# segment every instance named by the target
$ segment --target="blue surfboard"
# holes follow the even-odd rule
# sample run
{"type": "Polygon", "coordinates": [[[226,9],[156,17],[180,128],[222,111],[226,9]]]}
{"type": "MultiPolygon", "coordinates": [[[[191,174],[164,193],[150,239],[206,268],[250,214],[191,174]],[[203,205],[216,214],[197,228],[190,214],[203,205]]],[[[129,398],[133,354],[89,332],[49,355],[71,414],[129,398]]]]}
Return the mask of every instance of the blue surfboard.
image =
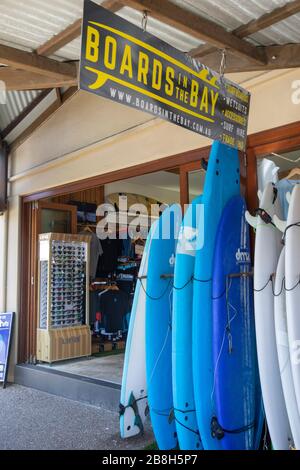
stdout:
{"type": "Polygon", "coordinates": [[[198,220],[201,225],[202,211],[201,196],[198,196],[189,206],[184,217],[179,234],[176,255],[174,279],[173,306],[172,341],[172,362],[174,410],[179,446],[183,450],[198,450],[202,448],[196,417],[193,385],[192,362],[192,320],[193,298],[193,279],[197,238],[198,234],[197,232],[198,220]]]}
{"type": "Polygon", "coordinates": [[[248,224],[245,219],[245,212],[246,208],[244,198],[236,196],[229,201],[224,210],[218,227],[215,246],[213,274],[213,360],[214,376],[215,424],[219,431],[220,444],[224,450],[253,450],[256,445],[257,416],[261,410],[261,397],[257,400],[257,388],[259,381],[256,359],[256,349],[253,296],[253,280],[251,276],[251,264],[249,234],[248,224]]]}
{"type": "Polygon", "coordinates": [[[199,228],[200,237],[203,241],[203,246],[197,246],[195,261],[194,279],[193,316],[193,378],[198,427],[204,450],[216,450],[221,449],[220,441],[214,437],[211,429],[212,420],[216,413],[213,397],[213,386],[214,380],[212,346],[212,276],[215,241],[218,224],[223,210],[228,201],[234,196],[240,194],[240,179],[238,151],[223,144],[215,141],[212,146],[209,158],[202,199],[204,210],[203,226],[199,228]]]}
{"type": "Polygon", "coordinates": [[[148,401],[152,426],[159,449],[166,450],[175,448],[177,444],[177,437],[175,421],[173,415],[172,372],[172,335],[171,331],[172,325],[172,300],[176,246],[181,222],[181,208],[177,203],[164,211],[154,229],[152,241],[149,251],[147,281],[145,336],[146,348],[146,374],[148,393],[148,401]]]}

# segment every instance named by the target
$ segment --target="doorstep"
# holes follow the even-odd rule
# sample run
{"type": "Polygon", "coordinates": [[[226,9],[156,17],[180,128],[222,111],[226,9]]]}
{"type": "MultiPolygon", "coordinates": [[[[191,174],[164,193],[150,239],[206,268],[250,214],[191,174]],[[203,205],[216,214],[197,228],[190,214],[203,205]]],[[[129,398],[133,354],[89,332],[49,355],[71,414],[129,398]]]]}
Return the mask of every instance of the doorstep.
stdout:
{"type": "Polygon", "coordinates": [[[69,399],[113,411],[118,412],[120,400],[121,385],[113,382],[74,374],[37,365],[25,364],[15,365],[15,383],[69,399]]]}

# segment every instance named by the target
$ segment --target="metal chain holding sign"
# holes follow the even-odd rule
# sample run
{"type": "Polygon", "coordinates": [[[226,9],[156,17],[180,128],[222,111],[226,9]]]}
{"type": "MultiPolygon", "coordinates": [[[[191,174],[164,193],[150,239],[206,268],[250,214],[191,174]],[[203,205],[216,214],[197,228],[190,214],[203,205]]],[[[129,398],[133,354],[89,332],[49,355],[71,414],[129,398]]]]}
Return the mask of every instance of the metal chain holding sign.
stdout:
{"type": "Polygon", "coordinates": [[[223,82],[225,72],[226,68],[226,50],[225,48],[220,51],[221,53],[221,59],[219,71],[220,76],[220,80],[223,82]]]}
{"type": "Polygon", "coordinates": [[[147,10],[143,11],[142,24],[143,33],[144,31],[145,33],[147,29],[148,17],[148,12],[147,10]]]}

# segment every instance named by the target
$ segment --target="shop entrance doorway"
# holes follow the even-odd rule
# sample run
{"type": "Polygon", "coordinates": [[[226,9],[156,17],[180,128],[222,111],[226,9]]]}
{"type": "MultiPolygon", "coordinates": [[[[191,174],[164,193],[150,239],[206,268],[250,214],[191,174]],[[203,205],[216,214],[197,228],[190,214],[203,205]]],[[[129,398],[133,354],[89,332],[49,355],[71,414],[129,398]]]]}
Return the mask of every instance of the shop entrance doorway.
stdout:
{"type": "MultiPolygon", "coordinates": [[[[103,215],[97,215],[96,210],[102,203],[111,203],[116,206],[115,195],[127,196],[129,204],[148,201],[166,204],[177,202],[181,204],[183,208],[202,192],[209,155],[210,147],[205,148],[166,158],[142,165],[78,182],[28,196],[23,199],[22,275],[22,296],[24,300],[21,305],[19,355],[19,362],[37,363],[36,345],[37,315],[37,290],[38,280],[36,267],[38,237],[42,230],[41,225],[37,226],[35,213],[39,203],[42,210],[55,209],[66,215],[67,207],[71,214],[72,228],[70,232],[65,219],[49,221],[46,216],[47,230],[52,227],[60,227],[62,232],[76,235],[89,232],[95,234],[97,225],[102,219],[103,215]],[[29,256],[32,261],[26,265],[29,256]]],[[[99,340],[99,328],[96,324],[102,321],[98,314],[105,308],[99,304],[99,294],[106,290],[110,291],[106,298],[121,296],[113,291],[116,287],[123,292],[127,280],[127,294],[133,296],[134,284],[138,270],[138,260],[142,253],[142,245],[135,247],[136,253],[129,259],[120,251],[116,257],[112,250],[108,257],[121,263],[121,271],[120,265],[114,266],[110,272],[96,272],[95,283],[90,284],[89,296],[97,302],[90,302],[89,323],[93,336],[92,350],[93,358],[88,360],[82,358],[53,363],[50,367],[60,372],[107,380],[120,384],[123,365],[123,359],[126,336],[126,323],[121,338],[107,338],[107,341],[99,340]],[[127,272],[126,262],[134,263],[127,272]]],[[[245,155],[240,153],[241,192],[246,196],[246,174],[247,168],[245,155]]],[[[122,314],[126,317],[130,312],[130,301],[122,314]]],[[[48,212],[51,218],[55,213],[48,212]]]]}

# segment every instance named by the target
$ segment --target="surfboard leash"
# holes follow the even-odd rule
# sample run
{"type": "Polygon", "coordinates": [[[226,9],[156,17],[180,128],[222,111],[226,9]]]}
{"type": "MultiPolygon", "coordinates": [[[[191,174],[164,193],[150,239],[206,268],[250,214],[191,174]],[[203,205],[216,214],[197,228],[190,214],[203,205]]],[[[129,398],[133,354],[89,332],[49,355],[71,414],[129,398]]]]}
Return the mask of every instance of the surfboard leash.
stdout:
{"type": "Polygon", "coordinates": [[[255,421],[254,421],[249,424],[239,428],[231,430],[229,430],[223,427],[219,422],[216,416],[213,416],[211,420],[211,433],[212,437],[217,439],[220,440],[224,438],[226,433],[227,434],[238,434],[246,432],[254,428],[255,426],[255,421]]]}

